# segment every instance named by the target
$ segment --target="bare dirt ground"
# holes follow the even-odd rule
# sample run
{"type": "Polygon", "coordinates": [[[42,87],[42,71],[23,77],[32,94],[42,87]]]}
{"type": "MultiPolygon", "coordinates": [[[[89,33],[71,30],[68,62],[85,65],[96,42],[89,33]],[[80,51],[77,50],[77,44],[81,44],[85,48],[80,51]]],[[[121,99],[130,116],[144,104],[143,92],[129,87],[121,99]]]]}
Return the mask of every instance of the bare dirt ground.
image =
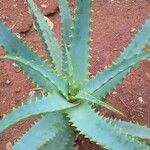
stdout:
{"type": "MultiPolygon", "coordinates": [[[[93,18],[94,22],[92,28],[93,28],[92,39],[93,38],[91,56],[92,56],[90,69],[92,74],[96,74],[96,72],[102,70],[106,65],[110,65],[119,55],[123,48],[127,46],[129,42],[144,22],[144,20],[150,16],[150,0],[95,0],[93,6],[94,13],[93,14],[93,18]]],[[[129,120],[150,126],[150,91],[149,93],[150,85],[150,61],[145,61],[136,67],[123,83],[122,85],[117,88],[108,99],[108,102],[122,111],[127,117],[121,119],[129,120]]],[[[2,118],[4,114],[10,112],[12,108],[18,106],[32,94],[33,89],[35,86],[22,72],[15,64],[8,61],[2,61],[0,64],[0,117],[2,118]]],[[[44,51],[36,31],[34,30],[31,18],[28,13],[26,0],[0,0],[0,19],[4,20],[7,24],[14,32],[19,34],[28,44],[36,49],[39,55],[43,56],[44,60],[47,57],[44,51]]],[[[60,23],[59,11],[57,3],[55,0],[37,0],[38,5],[46,16],[54,23],[54,30],[58,39],[61,40],[60,23]]],[[[0,150],[8,150],[11,143],[12,143],[31,126],[29,125],[34,122],[34,118],[28,121],[24,121],[0,135],[0,150]]],[[[76,142],[75,147],[76,150],[100,150],[100,147],[86,140],[82,137],[79,137],[76,142]]],[[[104,109],[103,108],[102,113],[110,117],[119,117],[112,113],[104,109]]],[[[4,50],[0,50],[0,55],[4,54],[4,50]]],[[[74,1],[71,0],[71,6],[74,6],[74,1]]]]}

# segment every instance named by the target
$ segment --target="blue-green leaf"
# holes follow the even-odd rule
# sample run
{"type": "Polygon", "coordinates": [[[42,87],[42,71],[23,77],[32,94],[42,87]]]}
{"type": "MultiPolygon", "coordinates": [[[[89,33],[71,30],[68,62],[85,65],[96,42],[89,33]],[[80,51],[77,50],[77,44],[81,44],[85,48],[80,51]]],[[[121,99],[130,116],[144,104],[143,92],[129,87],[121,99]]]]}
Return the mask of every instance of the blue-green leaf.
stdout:
{"type": "Polygon", "coordinates": [[[127,48],[125,48],[123,52],[117,61],[117,62],[121,62],[123,59],[132,57],[133,56],[137,53],[138,53],[142,52],[146,45],[147,44],[150,42],[150,18],[147,20],[146,20],[145,24],[143,26],[130,43],[127,48]]]}
{"type": "Polygon", "coordinates": [[[90,26],[91,10],[91,6],[92,0],[77,0],[77,9],[75,21],[75,27],[73,33],[72,41],[70,49],[71,56],[73,68],[73,77],[75,81],[79,84],[81,83],[79,82],[83,82],[88,78],[89,60],[89,52],[90,48],[89,44],[90,38],[89,33],[90,35],[90,26]]]}
{"type": "Polygon", "coordinates": [[[40,150],[73,150],[74,140],[75,140],[75,136],[71,128],[69,127],[66,128],[62,131],[61,131],[52,139],[45,144],[40,150]]]}
{"type": "Polygon", "coordinates": [[[63,128],[65,128],[65,125],[63,121],[63,115],[59,113],[55,113],[49,113],[42,117],[43,118],[34,125],[32,127],[28,132],[24,134],[22,138],[16,142],[12,149],[13,150],[36,150],[45,143],[49,140],[54,138],[58,133],[63,131],[63,128]]]}
{"type": "Polygon", "coordinates": [[[123,113],[122,112],[118,110],[106,103],[102,101],[91,95],[90,94],[81,92],[82,93],[78,93],[75,97],[77,99],[82,99],[96,104],[100,106],[104,107],[113,112],[117,113],[121,115],[123,115],[123,113]]]}
{"type": "Polygon", "coordinates": [[[28,0],[28,3],[30,11],[33,17],[34,22],[37,28],[39,34],[44,44],[46,50],[48,54],[50,59],[52,59],[52,63],[53,63],[58,74],[61,74],[62,72],[62,52],[61,50],[58,42],[54,35],[54,34],[50,29],[46,21],[38,8],[35,4],[33,0],[28,0]]]}
{"type": "Polygon", "coordinates": [[[93,95],[100,98],[104,97],[114,89],[127,75],[130,72],[134,65],[143,59],[149,58],[150,56],[149,57],[150,52],[144,52],[144,50],[143,50],[149,42],[150,40],[150,19],[148,19],[141,29],[129,45],[124,51],[121,55],[119,59],[117,60],[115,65],[113,65],[109,68],[100,73],[93,79],[89,82],[85,88],[86,91],[91,91],[89,92],[94,94],[93,95]],[[121,69],[120,70],[119,65],[124,65],[124,70],[123,68],[121,69]],[[137,54],[139,55],[139,60],[137,59],[135,59],[137,54]],[[143,53],[145,56],[145,54],[148,55],[143,57],[143,53]],[[115,72],[117,73],[115,74],[114,74],[115,72]],[[141,59],[140,57],[141,54],[141,59]],[[118,74],[117,72],[118,71],[118,74]]]}
{"type": "Polygon", "coordinates": [[[144,126],[140,125],[137,123],[135,124],[131,122],[127,122],[119,120],[107,119],[111,121],[114,126],[115,124],[117,128],[121,128],[123,131],[132,136],[135,136],[141,138],[150,139],[150,127],[149,129],[146,125],[144,126]]]}
{"type": "MultiPolygon", "coordinates": [[[[47,63],[42,60],[37,54],[33,52],[34,51],[30,48],[12,33],[1,21],[0,24],[0,45],[4,48],[7,53],[8,54],[15,57],[21,57],[29,61],[31,61],[44,68],[47,68],[49,70],[50,68],[47,63]]],[[[45,78],[41,75],[36,72],[31,68],[23,64],[19,64],[21,63],[17,64],[20,65],[23,70],[24,68],[24,70],[33,81],[38,84],[38,86],[42,88],[46,91],[48,92],[53,91],[51,90],[55,88],[54,87],[52,83],[51,83],[45,78]]]]}
{"type": "Polygon", "coordinates": [[[103,97],[105,97],[111,93],[117,86],[117,85],[121,83],[126,76],[128,75],[131,70],[129,70],[132,68],[130,68],[128,69],[127,69],[115,76],[111,79],[109,81],[108,80],[106,84],[104,84],[97,90],[92,94],[93,96],[98,98],[102,100],[104,100],[103,97]]]}
{"type": "Polygon", "coordinates": [[[87,103],[84,103],[84,104],[77,106],[74,110],[74,108],[71,109],[66,111],[68,114],[68,116],[73,124],[74,127],[75,125],[80,132],[80,133],[84,135],[93,141],[94,141],[98,144],[99,144],[108,149],[117,150],[145,150],[149,148],[143,143],[140,143],[135,139],[125,135],[119,128],[115,128],[109,121],[104,119],[103,117],[99,116],[91,109],[87,103]]]}
{"type": "Polygon", "coordinates": [[[68,2],[68,0],[58,0],[59,4],[60,14],[61,17],[62,33],[64,44],[69,45],[71,42],[71,40],[69,36],[71,35],[71,34],[72,18],[68,2]]]}
{"type": "Polygon", "coordinates": [[[143,51],[129,58],[127,58],[116,64],[115,64],[109,68],[98,74],[97,74],[95,78],[91,79],[83,89],[84,92],[93,93],[97,91],[98,90],[100,93],[99,95],[98,91],[96,94],[97,95],[100,97],[104,96],[108,90],[108,93],[112,88],[116,88],[114,86],[121,81],[122,81],[122,79],[126,73],[127,70],[127,72],[129,71],[128,69],[132,68],[134,65],[145,59],[150,58],[150,51],[143,51]],[[112,83],[114,81],[118,83],[111,84],[113,85],[111,87],[110,82],[112,83]],[[102,91],[101,89],[102,87],[102,91]],[[123,72],[125,73],[122,73],[123,72]]]}
{"type": "Polygon", "coordinates": [[[65,54],[65,58],[64,62],[63,66],[64,64],[63,68],[63,72],[69,83],[70,82],[72,81],[73,72],[73,68],[71,60],[71,58],[70,54],[66,45],[65,44],[64,50],[63,50],[65,54]]]}
{"type": "Polygon", "coordinates": [[[25,69],[27,69],[27,67],[34,71],[38,74],[40,74],[40,76],[42,76],[51,83],[59,90],[65,95],[67,95],[68,87],[67,83],[62,79],[56,75],[53,71],[43,66],[38,65],[38,64],[31,60],[24,59],[23,57],[16,57],[7,55],[5,56],[1,56],[0,59],[6,59],[15,61],[17,63],[24,69],[24,67],[26,67],[25,69]]]}
{"type": "Polygon", "coordinates": [[[46,96],[43,96],[41,99],[37,97],[37,99],[32,101],[32,98],[27,104],[23,104],[22,107],[19,108],[14,110],[9,114],[5,116],[1,121],[0,119],[0,133],[4,131],[8,128],[20,121],[25,119],[31,117],[44,114],[47,113],[58,111],[64,110],[68,108],[74,107],[76,105],[70,103],[60,95],[56,93],[54,93],[54,94],[46,96]]]}

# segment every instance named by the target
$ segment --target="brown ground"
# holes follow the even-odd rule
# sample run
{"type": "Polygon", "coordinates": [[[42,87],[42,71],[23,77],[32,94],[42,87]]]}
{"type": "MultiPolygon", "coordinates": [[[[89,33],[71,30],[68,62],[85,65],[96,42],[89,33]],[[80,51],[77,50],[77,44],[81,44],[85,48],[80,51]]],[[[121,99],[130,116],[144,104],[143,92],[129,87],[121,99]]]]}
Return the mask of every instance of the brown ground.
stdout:
{"type": "MultiPolygon", "coordinates": [[[[94,18],[92,38],[93,39],[91,55],[92,55],[91,64],[91,73],[94,74],[98,71],[103,69],[107,65],[108,65],[119,56],[120,51],[126,46],[134,35],[144,22],[144,21],[150,14],[150,0],[95,0],[93,10],[94,8],[93,20],[94,18]]],[[[120,110],[122,110],[127,117],[123,119],[135,121],[140,123],[150,125],[150,94],[149,90],[150,86],[150,61],[145,61],[131,73],[128,77],[123,83],[112,95],[107,101],[120,110]]],[[[31,94],[35,85],[28,80],[22,73],[15,64],[5,61],[3,62],[0,62],[0,117],[3,117],[3,114],[10,112],[12,108],[17,106],[31,94]]],[[[31,45],[37,50],[39,54],[46,58],[46,56],[43,50],[39,39],[36,32],[34,30],[32,25],[32,21],[27,11],[26,0],[0,0],[0,19],[4,20],[14,32],[18,33],[31,45]]],[[[54,29],[58,38],[61,39],[60,28],[60,22],[58,12],[58,7],[56,1],[52,0],[37,0],[39,5],[42,9],[43,13],[49,17],[54,24],[54,29]]],[[[12,128],[5,133],[0,135],[0,150],[4,150],[8,149],[10,142],[12,143],[30,126],[29,121],[24,121],[17,126],[12,128]]],[[[78,137],[75,149],[78,150],[101,150],[98,146],[91,144],[88,140],[84,140],[82,137],[78,137]]],[[[115,117],[115,115],[103,109],[103,113],[108,116],[115,117]]],[[[0,55],[4,53],[1,49],[0,55]]],[[[73,5],[73,1],[70,3],[73,5]]],[[[33,122],[32,118],[30,122],[33,122]]]]}

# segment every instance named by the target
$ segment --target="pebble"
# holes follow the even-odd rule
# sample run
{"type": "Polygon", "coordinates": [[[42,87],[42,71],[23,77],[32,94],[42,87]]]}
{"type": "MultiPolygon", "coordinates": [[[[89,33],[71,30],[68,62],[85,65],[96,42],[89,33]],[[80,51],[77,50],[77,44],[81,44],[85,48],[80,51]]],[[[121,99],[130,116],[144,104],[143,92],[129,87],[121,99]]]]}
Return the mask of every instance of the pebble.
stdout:
{"type": "Polygon", "coordinates": [[[15,67],[17,67],[19,66],[15,63],[11,64],[15,67]]]}
{"type": "Polygon", "coordinates": [[[6,82],[4,82],[8,85],[12,82],[10,80],[6,80],[6,82]]]}
{"type": "Polygon", "coordinates": [[[48,24],[51,30],[54,28],[54,24],[53,23],[48,17],[44,16],[44,17],[48,24]]]}
{"type": "Polygon", "coordinates": [[[6,150],[11,150],[12,146],[12,144],[13,143],[9,142],[7,143],[6,144],[6,150]]]}
{"type": "Polygon", "coordinates": [[[21,92],[21,89],[19,88],[14,91],[17,93],[21,92]]]}
{"type": "Polygon", "coordinates": [[[45,4],[41,4],[42,9],[43,8],[47,8],[48,6],[45,4]]]}
{"type": "Polygon", "coordinates": [[[116,95],[118,93],[115,91],[111,93],[114,95],[116,95]]]}
{"type": "Polygon", "coordinates": [[[130,32],[133,33],[137,32],[136,31],[136,29],[135,28],[131,28],[130,32]]]}
{"type": "Polygon", "coordinates": [[[138,99],[140,103],[144,103],[143,97],[138,97],[138,99]]]}

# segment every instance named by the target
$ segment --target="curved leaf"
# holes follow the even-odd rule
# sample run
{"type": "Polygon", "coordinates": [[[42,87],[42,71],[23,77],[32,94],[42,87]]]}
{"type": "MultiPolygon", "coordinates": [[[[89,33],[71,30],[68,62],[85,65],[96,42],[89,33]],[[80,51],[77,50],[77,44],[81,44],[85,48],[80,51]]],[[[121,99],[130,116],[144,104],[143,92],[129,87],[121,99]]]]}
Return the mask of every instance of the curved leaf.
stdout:
{"type": "Polygon", "coordinates": [[[44,44],[46,50],[48,54],[50,59],[52,59],[52,61],[58,74],[61,74],[62,72],[62,52],[61,50],[58,42],[54,35],[54,34],[50,29],[46,21],[38,8],[35,4],[33,0],[28,0],[28,5],[33,18],[35,24],[39,34],[44,44]]]}
{"type": "Polygon", "coordinates": [[[89,60],[89,52],[90,48],[89,44],[90,38],[89,33],[90,35],[90,24],[91,10],[91,6],[92,0],[77,0],[77,9],[75,21],[75,27],[73,33],[72,41],[70,49],[72,63],[74,71],[73,73],[73,77],[75,81],[79,84],[84,81],[88,78],[89,60]]]}
{"type": "Polygon", "coordinates": [[[41,120],[39,121],[34,125],[32,127],[28,132],[24,134],[22,138],[18,141],[16,142],[12,149],[13,150],[37,150],[38,148],[49,140],[54,138],[64,127],[65,129],[65,125],[63,121],[63,116],[59,113],[49,113],[44,116],[43,116],[41,120]]]}
{"type": "MultiPolygon", "coordinates": [[[[97,74],[95,78],[91,79],[83,89],[84,92],[93,93],[97,91],[97,90],[101,90],[99,89],[104,86],[107,88],[103,90],[105,91],[104,92],[108,91],[108,93],[111,88],[112,90],[112,86],[113,86],[115,88],[116,83],[115,83],[110,86],[109,81],[114,79],[115,81],[119,83],[120,81],[121,80],[117,80],[115,77],[119,75],[122,74],[122,75],[122,79],[124,76],[124,72],[123,74],[121,73],[125,71],[126,70],[127,70],[131,68],[136,64],[145,59],[150,58],[150,52],[148,51],[144,51],[141,53],[139,53],[135,55],[128,59],[128,58],[125,59],[119,63],[115,64],[109,68],[98,74],[97,74]],[[108,86],[105,85],[109,84],[108,85],[108,86]]],[[[120,79],[121,79],[121,77],[117,78],[120,79]]],[[[103,96],[103,92],[102,90],[102,94],[103,96]]],[[[99,96],[101,96],[100,94],[99,96]]]]}
{"type": "Polygon", "coordinates": [[[141,29],[136,35],[130,43],[127,48],[125,48],[121,55],[117,61],[117,62],[121,62],[123,59],[132,57],[133,56],[137,53],[138,53],[142,52],[146,45],[147,44],[150,42],[150,17],[145,23],[141,29]]]}
{"type": "Polygon", "coordinates": [[[135,150],[140,150],[142,149],[145,150],[149,148],[143,143],[139,143],[139,141],[135,140],[135,139],[125,135],[119,128],[115,128],[111,123],[100,116],[99,116],[90,108],[88,104],[84,103],[84,104],[77,106],[74,110],[74,108],[71,109],[66,111],[70,120],[73,124],[74,127],[75,125],[80,132],[80,133],[99,144],[108,149],[117,150],[128,150],[126,149],[135,150]]]}
{"type": "MultiPolygon", "coordinates": [[[[49,70],[51,69],[49,65],[43,60],[30,48],[24,43],[23,43],[21,39],[17,38],[1,21],[0,23],[0,45],[4,48],[7,53],[8,54],[15,57],[21,57],[26,60],[31,61],[44,68],[48,68],[46,69],[49,70]]],[[[45,90],[45,91],[49,92],[53,90],[54,88],[53,84],[46,79],[41,75],[36,72],[31,68],[23,64],[18,64],[21,68],[25,70],[25,71],[34,82],[38,84],[38,86],[39,86],[45,90]],[[45,83],[46,81],[46,85],[45,83]]]]}
{"type": "Polygon", "coordinates": [[[46,97],[42,97],[41,99],[37,98],[36,101],[31,99],[27,104],[25,104],[21,107],[17,109],[12,111],[11,113],[7,115],[1,120],[0,121],[0,133],[4,131],[8,128],[20,121],[25,119],[31,117],[44,114],[47,113],[58,111],[64,110],[68,108],[74,107],[76,105],[70,103],[60,95],[56,93],[53,94],[46,97]]]}
{"type": "Polygon", "coordinates": [[[80,99],[82,99],[96,104],[106,108],[111,111],[117,113],[121,115],[123,115],[123,113],[113,107],[108,104],[104,102],[89,94],[85,93],[81,93],[83,92],[80,93],[76,95],[78,96],[75,96],[75,98],[80,99]]]}
{"type": "Polygon", "coordinates": [[[93,93],[92,94],[93,96],[98,98],[101,99],[106,97],[107,96],[116,88],[118,84],[122,84],[121,83],[126,76],[130,73],[131,69],[130,67],[129,69],[127,69],[121,72],[108,81],[106,82],[108,83],[104,84],[97,90],[93,93]]]}
{"type": "Polygon", "coordinates": [[[49,141],[41,148],[39,149],[42,150],[73,150],[73,148],[75,136],[73,133],[74,132],[70,129],[72,128],[67,127],[69,128],[65,128],[62,132],[61,130],[54,138],[49,141]]]}
{"type": "Polygon", "coordinates": [[[114,126],[115,124],[117,128],[121,128],[122,130],[128,134],[132,135],[130,136],[135,136],[141,138],[150,139],[150,128],[149,128],[145,125],[146,126],[142,126],[136,123],[137,124],[135,124],[131,122],[127,122],[119,120],[107,119],[111,121],[114,126]]]}
{"type": "Polygon", "coordinates": [[[51,83],[59,90],[65,95],[67,95],[67,89],[68,91],[67,84],[64,80],[59,77],[52,71],[48,69],[43,66],[40,66],[33,61],[30,61],[25,59],[21,57],[16,57],[7,55],[5,56],[1,56],[0,59],[5,59],[12,60],[19,64],[22,67],[26,66],[27,67],[28,67],[33,70],[38,74],[40,74],[40,76],[42,76],[51,83]]]}
{"type": "Polygon", "coordinates": [[[59,5],[61,20],[62,27],[60,28],[62,28],[62,32],[63,40],[66,45],[69,45],[71,42],[71,40],[69,36],[71,35],[71,34],[72,18],[68,2],[68,0],[58,0],[59,4],[59,5]]]}

